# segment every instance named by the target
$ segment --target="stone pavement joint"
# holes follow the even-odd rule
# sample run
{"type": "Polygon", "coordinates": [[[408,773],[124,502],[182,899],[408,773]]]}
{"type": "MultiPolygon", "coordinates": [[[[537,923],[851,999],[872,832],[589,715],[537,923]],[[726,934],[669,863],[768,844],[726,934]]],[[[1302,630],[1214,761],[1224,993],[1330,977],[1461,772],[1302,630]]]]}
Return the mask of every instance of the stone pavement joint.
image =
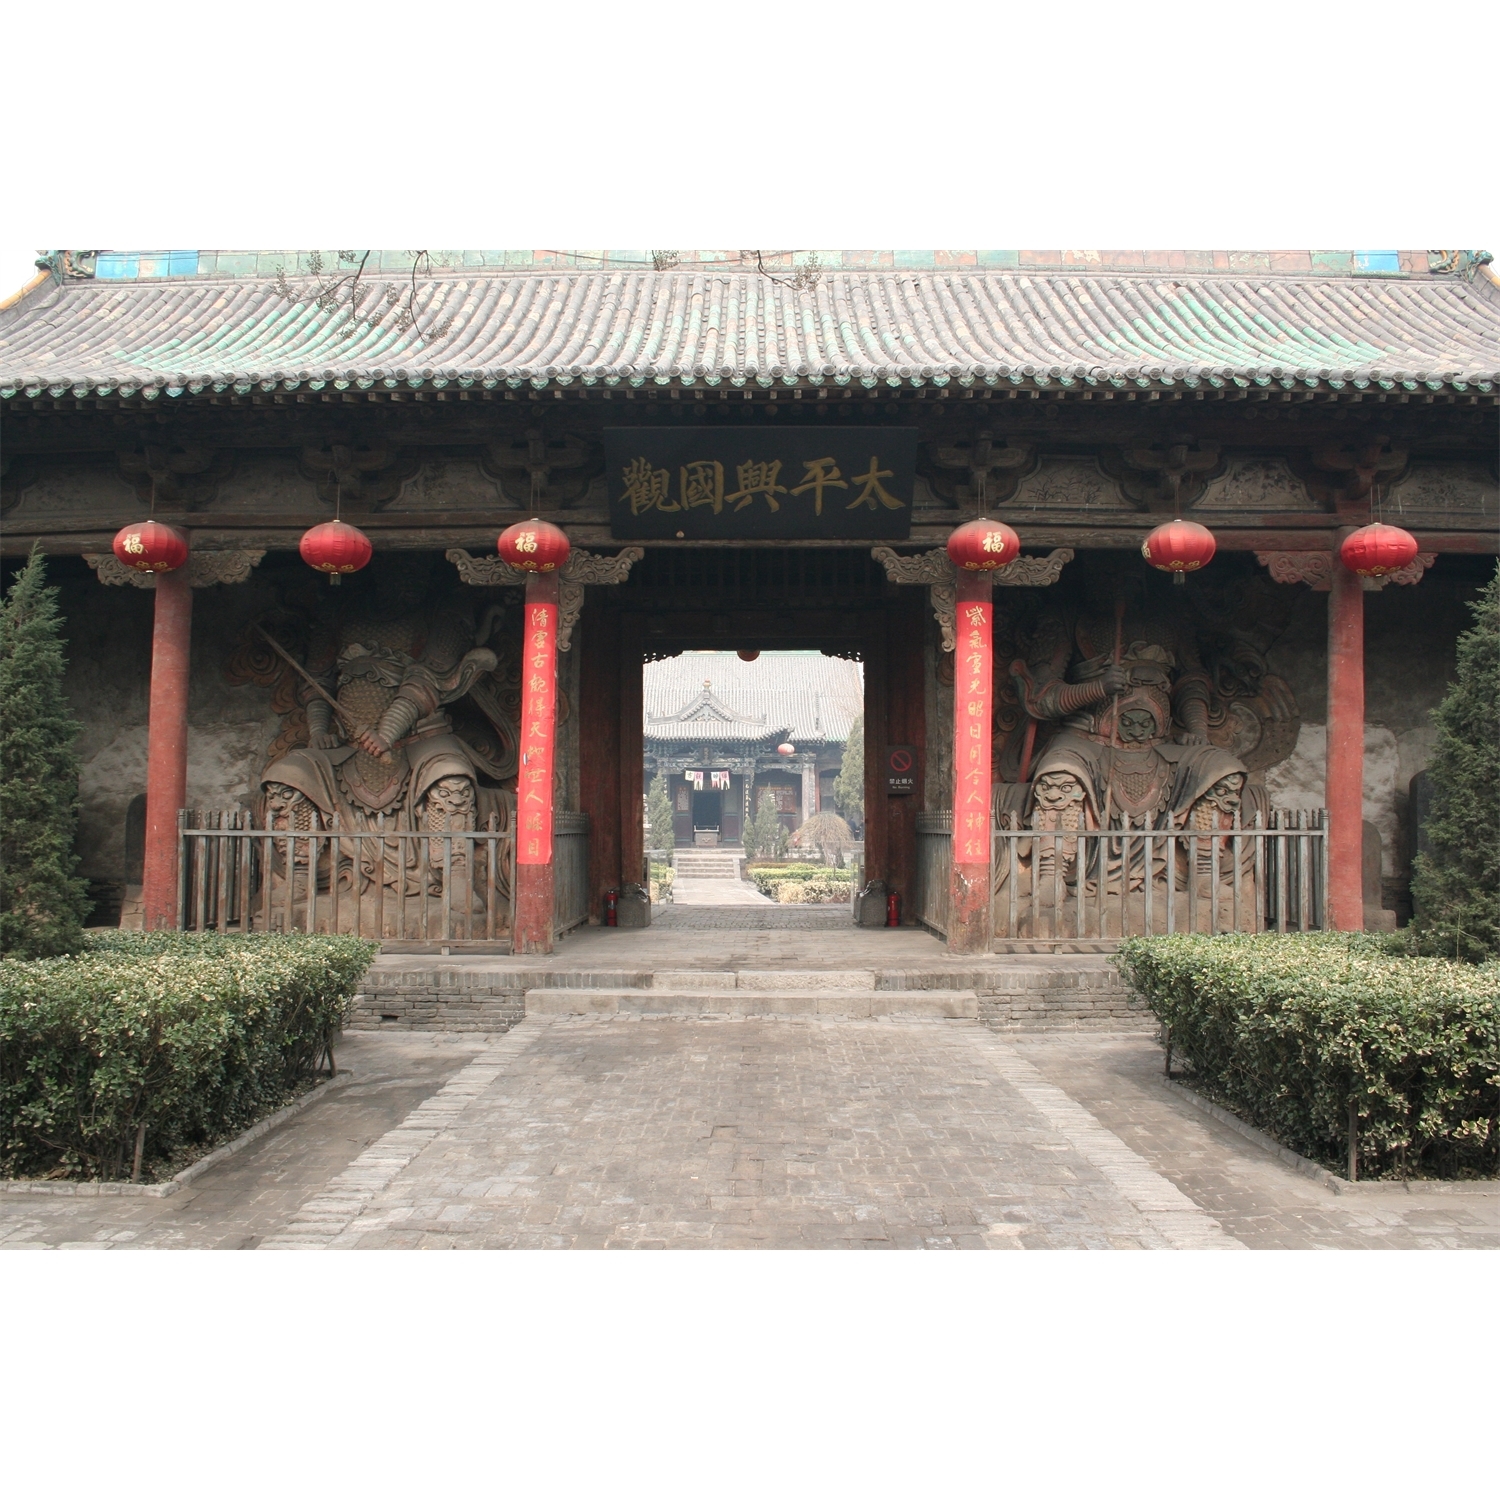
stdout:
{"type": "Polygon", "coordinates": [[[305,1204],[283,1231],[261,1242],[260,1249],[324,1249],[442,1130],[452,1125],[499,1076],[502,1065],[530,1043],[536,1023],[522,1023],[460,1070],[441,1090],[417,1106],[403,1123],[366,1150],[331,1183],[327,1191],[305,1204]]]}
{"type": "Polygon", "coordinates": [[[1247,1247],[1224,1232],[1222,1226],[1064,1092],[1044,1079],[1040,1072],[1009,1046],[987,1037],[981,1044],[996,1070],[1137,1207],[1175,1249],[1241,1250],[1247,1247]]]}

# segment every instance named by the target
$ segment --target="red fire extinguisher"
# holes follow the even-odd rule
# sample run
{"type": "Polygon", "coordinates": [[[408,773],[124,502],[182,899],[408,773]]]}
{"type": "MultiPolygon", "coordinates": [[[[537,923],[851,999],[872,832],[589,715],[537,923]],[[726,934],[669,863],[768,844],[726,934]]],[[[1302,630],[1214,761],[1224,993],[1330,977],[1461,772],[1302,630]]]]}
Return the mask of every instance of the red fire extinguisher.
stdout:
{"type": "Polygon", "coordinates": [[[887,911],[886,926],[891,928],[900,927],[900,896],[896,891],[892,891],[888,894],[887,903],[887,911]]]}
{"type": "Polygon", "coordinates": [[[605,910],[604,917],[605,925],[611,927],[618,927],[618,891],[612,888],[605,891],[605,910]]]}

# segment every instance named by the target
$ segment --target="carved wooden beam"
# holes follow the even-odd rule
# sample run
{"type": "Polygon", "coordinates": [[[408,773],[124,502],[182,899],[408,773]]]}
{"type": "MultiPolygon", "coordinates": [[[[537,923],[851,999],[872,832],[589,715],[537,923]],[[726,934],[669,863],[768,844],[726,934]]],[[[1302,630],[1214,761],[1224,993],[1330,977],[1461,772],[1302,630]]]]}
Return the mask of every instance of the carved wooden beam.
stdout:
{"type": "Polygon", "coordinates": [[[1389,584],[1410,585],[1419,583],[1425,572],[1433,566],[1437,559],[1437,554],[1430,552],[1421,552],[1406,566],[1383,576],[1365,580],[1366,589],[1378,590],[1389,584]]]}
{"type": "MultiPolygon", "coordinates": [[[[937,548],[921,554],[902,556],[889,547],[872,547],[872,556],[885,569],[888,580],[898,584],[924,584],[928,586],[931,606],[942,633],[942,650],[950,652],[955,649],[955,619],[957,571],[945,548],[937,548]]],[[[990,573],[992,581],[996,586],[1043,587],[1056,583],[1063,567],[1075,557],[1072,548],[1053,549],[1046,557],[1019,556],[1005,566],[990,573]]]]}
{"type": "MultiPolygon", "coordinates": [[[[601,556],[575,547],[559,573],[559,617],[558,650],[570,650],[572,630],[579,618],[587,585],[611,585],[625,582],[634,564],[644,556],[644,548],[628,547],[613,556],[601,556]]],[[[499,557],[479,558],[461,549],[451,549],[444,555],[455,565],[463,582],[476,586],[503,586],[522,587],[534,575],[513,569],[499,557]]]]}
{"type": "Polygon", "coordinates": [[[1317,551],[1257,551],[1255,555],[1259,563],[1268,568],[1272,581],[1289,584],[1300,583],[1306,584],[1316,591],[1326,592],[1331,588],[1332,565],[1332,553],[1317,551]]]}
{"type": "MultiPolygon", "coordinates": [[[[1257,560],[1268,569],[1273,580],[1280,583],[1305,583],[1315,591],[1326,592],[1330,591],[1333,568],[1333,554],[1328,552],[1306,551],[1256,551],[1257,560]]],[[[1418,583],[1426,571],[1436,563],[1437,553],[1423,551],[1407,566],[1384,576],[1363,579],[1365,591],[1378,591],[1389,583],[1408,585],[1418,583]]]]}
{"type": "MultiPolygon", "coordinates": [[[[247,581],[251,571],[264,558],[265,550],[225,550],[191,552],[184,570],[190,588],[205,588],[220,584],[238,584],[247,581]]],[[[84,554],[84,560],[96,573],[100,583],[108,585],[125,585],[154,590],[157,576],[124,566],[113,554],[84,554]]]]}

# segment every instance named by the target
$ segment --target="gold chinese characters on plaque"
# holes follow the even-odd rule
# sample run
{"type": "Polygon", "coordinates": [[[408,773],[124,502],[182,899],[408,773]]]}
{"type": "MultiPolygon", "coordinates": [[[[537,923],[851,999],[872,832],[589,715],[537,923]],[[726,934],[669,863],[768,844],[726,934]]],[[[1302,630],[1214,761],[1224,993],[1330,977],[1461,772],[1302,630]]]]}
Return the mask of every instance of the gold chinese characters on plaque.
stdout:
{"type": "Polygon", "coordinates": [[[621,539],[847,538],[904,539],[910,532],[917,435],[911,428],[641,428],[605,429],[605,439],[612,535],[621,539]]]}

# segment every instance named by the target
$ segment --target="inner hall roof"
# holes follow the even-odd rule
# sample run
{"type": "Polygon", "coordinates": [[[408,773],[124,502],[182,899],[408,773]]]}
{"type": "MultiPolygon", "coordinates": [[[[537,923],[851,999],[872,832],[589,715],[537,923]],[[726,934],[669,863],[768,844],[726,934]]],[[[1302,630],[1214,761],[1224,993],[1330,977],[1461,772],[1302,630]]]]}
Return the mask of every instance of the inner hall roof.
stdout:
{"type": "Polygon", "coordinates": [[[458,252],[417,266],[381,251],[362,273],[359,313],[325,293],[350,267],[292,252],[53,253],[60,269],[0,312],[0,396],[182,395],[279,390],[680,385],[913,387],[925,385],[1306,386],[1493,390],[1500,381],[1500,289],[1478,252],[966,252],[826,252],[829,261],[695,252],[696,262],[630,263],[622,252],[458,252]]]}
{"type": "Polygon", "coordinates": [[[809,651],[763,651],[755,662],[744,662],[733,652],[691,652],[646,664],[642,672],[646,739],[659,741],[746,742],[789,733],[794,742],[846,742],[852,721],[863,711],[862,664],[809,651]],[[715,716],[717,704],[735,716],[729,722],[715,716]],[[700,709],[705,708],[705,717],[678,717],[700,709]]]}

